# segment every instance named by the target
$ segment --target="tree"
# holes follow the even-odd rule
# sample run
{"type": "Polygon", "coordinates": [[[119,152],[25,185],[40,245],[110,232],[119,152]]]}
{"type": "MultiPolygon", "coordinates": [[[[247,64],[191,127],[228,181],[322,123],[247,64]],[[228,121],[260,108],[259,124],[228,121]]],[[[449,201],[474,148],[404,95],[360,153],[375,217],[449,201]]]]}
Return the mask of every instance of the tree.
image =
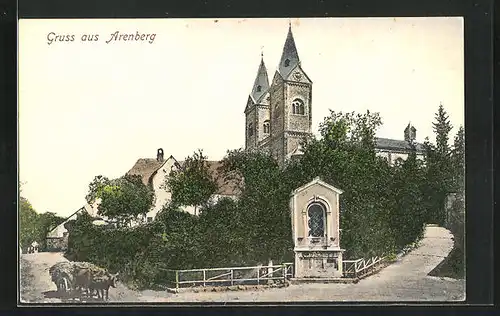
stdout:
{"type": "Polygon", "coordinates": [[[200,206],[206,204],[217,189],[217,185],[207,163],[207,159],[203,154],[202,150],[197,151],[191,156],[187,156],[182,167],[171,172],[165,183],[166,188],[171,192],[171,199],[174,204],[185,206],[194,206],[196,210],[200,206]]]}
{"type": "Polygon", "coordinates": [[[236,178],[245,180],[237,206],[239,214],[238,221],[245,225],[234,232],[234,238],[243,244],[248,255],[243,259],[245,264],[266,263],[270,260],[281,260],[286,257],[292,247],[290,219],[288,204],[291,190],[283,172],[279,167],[277,161],[268,154],[261,152],[249,152],[238,150],[228,152],[223,161],[222,172],[228,180],[236,178]]]}
{"type": "Polygon", "coordinates": [[[41,214],[37,213],[29,201],[25,198],[21,196],[19,202],[19,240],[21,247],[27,247],[34,241],[39,242],[39,249],[42,250],[46,247],[46,236],[50,229],[61,223],[64,219],[52,212],[46,212],[41,214]]]}
{"type": "Polygon", "coordinates": [[[391,185],[394,191],[394,202],[390,218],[391,222],[391,226],[397,228],[397,234],[395,234],[395,240],[397,248],[401,249],[417,240],[423,236],[424,230],[423,222],[424,224],[427,216],[423,202],[424,197],[421,189],[423,184],[425,183],[422,163],[417,159],[416,150],[416,144],[412,138],[408,142],[411,149],[407,159],[403,161],[397,161],[394,167],[394,173],[391,185]]]}
{"type": "Polygon", "coordinates": [[[204,260],[204,265],[210,267],[236,266],[240,265],[244,262],[248,262],[249,244],[247,239],[249,232],[245,215],[238,207],[238,203],[230,199],[226,198],[220,200],[215,204],[204,207],[200,215],[198,223],[198,236],[202,238],[200,243],[200,255],[204,260]]]}
{"type": "Polygon", "coordinates": [[[145,215],[151,208],[154,202],[155,196],[153,190],[142,183],[140,176],[134,175],[128,175],[111,181],[104,177],[100,176],[96,177],[93,182],[89,185],[89,192],[87,196],[87,201],[91,201],[97,198],[101,199],[98,209],[98,214],[116,220],[119,225],[126,225],[130,224],[132,220],[137,220],[140,216],[145,217],[145,215]]]}
{"type": "Polygon", "coordinates": [[[439,155],[443,157],[447,157],[450,151],[449,144],[449,133],[452,128],[452,126],[449,120],[449,117],[445,110],[443,105],[441,103],[438,108],[438,112],[435,115],[435,120],[433,123],[433,130],[436,136],[436,149],[439,155]]]}
{"type": "Polygon", "coordinates": [[[64,218],[61,217],[52,212],[44,212],[46,213],[39,214],[37,223],[38,229],[38,234],[37,239],[40,244],[40,249],[46,249],[46,238],[49,231],[64,221],[64,218]]]}
{"type": "Polygon", "coordinates": [[[101,175],[97,175],[99,176],[94,177],[93,181],[89,184],[89,188],[88,193],[86,196],[86,201],[90,204],[92,204],[102,193],[105,187],[110,186],[111,182],[108,178],[101,175]]]}
{"type": "Polygon", "coordinates": [[[453,186],[453,166],[450,147],[448,143],[449,139],[449,133],[452,127],[444,107],[440,104],[433,123],[433,128],[435,135],[436,145],[432,144],[427,137],[424,143],[425,153],[424,157],[427,183],[423,187],[427,197],[425,202],[428,213],[428,222],[432,222],[443,225],[446,217],[444,205],[447,194],[454,190],[453,186]]]}
{"type": "Polygon", "coordinates": [[[458,192],[462,192],[465,188],[464,178],[465,176],[465,139],[464,130],[463,126],[460,126],[454,139],[453,149],[451,153],[451,157],[453,170],[453,183],[454,191],[458,192]]]}
{"type": "Polygon", "coordinates": [[[20,244],[23,248],[27,247],[34,241],[38,240],[40,233],[40,229],[38,225],[38,214],[33,208],[30,202],[24,197],[20,197],[19,204],[19,240],[20,244]]]}

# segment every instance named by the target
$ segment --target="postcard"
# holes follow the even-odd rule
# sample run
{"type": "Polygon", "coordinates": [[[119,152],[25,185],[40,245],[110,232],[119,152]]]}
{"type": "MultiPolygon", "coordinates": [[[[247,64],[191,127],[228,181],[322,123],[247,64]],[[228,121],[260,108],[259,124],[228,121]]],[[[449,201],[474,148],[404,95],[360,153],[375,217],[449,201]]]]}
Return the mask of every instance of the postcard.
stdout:
{"type": "Polygon", "coordinates": [[[19,303],[187,303],[396,302],[464,301],[465,297],[464,74],[463,18],[458,17],[386,18],[112,19],[19,19],[18,60],[20,202],[19,207],[19,303]]]}

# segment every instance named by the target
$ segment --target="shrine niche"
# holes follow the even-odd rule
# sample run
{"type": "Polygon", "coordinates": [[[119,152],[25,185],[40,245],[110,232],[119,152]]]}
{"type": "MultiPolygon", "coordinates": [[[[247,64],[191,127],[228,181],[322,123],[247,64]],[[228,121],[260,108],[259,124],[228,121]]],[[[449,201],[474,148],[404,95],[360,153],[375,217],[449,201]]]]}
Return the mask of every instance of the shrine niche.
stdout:
{"type": "Polygon", "coordinates": [[[343,191],[323,181],[316,177],[314,180],[299,188],[294,191],[291,198],[290,203],[292,223],[292,233],[294,242],[295,264],[295,278],[336,278],[342,276],[342,254],[344,250],[340,248],[339,209],[339,198],[343,191]]]}

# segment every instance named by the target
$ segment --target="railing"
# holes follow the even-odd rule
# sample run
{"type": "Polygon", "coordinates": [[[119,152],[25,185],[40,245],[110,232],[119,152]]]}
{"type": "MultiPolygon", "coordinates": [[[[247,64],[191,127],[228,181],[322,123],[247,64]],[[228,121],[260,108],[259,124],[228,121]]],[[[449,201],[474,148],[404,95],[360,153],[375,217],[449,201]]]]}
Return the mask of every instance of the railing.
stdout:
{"type": "Polygon", "coordinates": [[[371,271],[379,264],[385,259],[382,257],[375,256],[366,260],[364,258],[356,260],[343,260],[343,271],[344,277],[359,277],[371,271]]]}
{"type": "Polygon", "coordinates": [[[270,281],[284,281],[293,277],[293,263],[286,263],[279,265],[244,267],[218,268],[179,270],[163,270],[165,274],[166,285],[176,289],[188,287],[209,286],[222,286],[266,284],[270,281]]]}

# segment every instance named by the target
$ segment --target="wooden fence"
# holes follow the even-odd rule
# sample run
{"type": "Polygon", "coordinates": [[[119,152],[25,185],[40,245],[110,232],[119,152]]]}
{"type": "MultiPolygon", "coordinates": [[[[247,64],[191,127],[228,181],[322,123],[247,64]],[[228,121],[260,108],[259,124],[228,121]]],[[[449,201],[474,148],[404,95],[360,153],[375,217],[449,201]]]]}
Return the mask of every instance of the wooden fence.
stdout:
{"type": "Polygon", "coordinates": [[[284,281],[293,277],[293,263],[286,263],[279,265],[244,267],[218,268],[202,269],[180,270],[164,270],[167,282],[166,286],[177,289],[189,287],[202,286],[221,286],[267,284],[270,280],[277,281],[284,281]]]}
{"type": "MultiPolygon", "coordinates": [[[[177,289],[191,287],[247,285],[254,285],[267,284],[271,281],[284,282],[294,277],[293,263],[286,263],[278,265],[244,267],[216,268],[181,270],[177,270],[165,269],[163,279],[168,287],[177,289]]],[[[348,278],[358,278],[372,271],[384,261],[383,257],[376,256],[368,259],[348,260],[343,260],[343,277],[348,278]]]]}
{"type": "Polygon", "coordinates": [[[344,277],[352,277],[356,278],[362,276],[367,273],[371,272],[375,267],[381,264],[385,258],[376,256],[365,260],[364,258],[356,260],[343,260],[343,271],[344,277]]]}

